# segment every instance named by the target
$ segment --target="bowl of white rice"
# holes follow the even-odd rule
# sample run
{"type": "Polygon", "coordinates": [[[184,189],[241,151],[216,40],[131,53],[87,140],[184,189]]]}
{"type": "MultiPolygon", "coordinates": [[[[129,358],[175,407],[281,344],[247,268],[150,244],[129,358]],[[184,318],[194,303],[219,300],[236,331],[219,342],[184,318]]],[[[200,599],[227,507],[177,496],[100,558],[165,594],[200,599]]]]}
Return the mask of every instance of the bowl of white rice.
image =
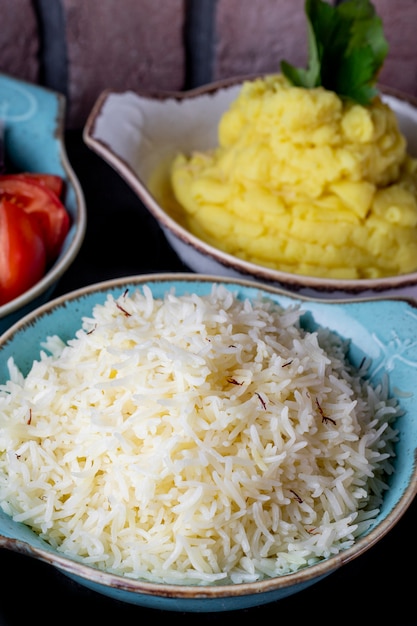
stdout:
{"type": "Polygon", "coordinates": [[[305,589],[366,552],[390,532],[412,503],[417,491],[416,449],[417,435],[415,384],[417,345],[414,339],[417,305],[412,299],[381,298],[328,301],[293,296],[276,288],[249,281],[194,274],[152,274],[106,281],[60,296],[25,316],[0,336],[0,546],[44,561],[85,587],[115,599],[145,607],[186,612],[215,612],[242,609],[273,602],[305,589]]]}

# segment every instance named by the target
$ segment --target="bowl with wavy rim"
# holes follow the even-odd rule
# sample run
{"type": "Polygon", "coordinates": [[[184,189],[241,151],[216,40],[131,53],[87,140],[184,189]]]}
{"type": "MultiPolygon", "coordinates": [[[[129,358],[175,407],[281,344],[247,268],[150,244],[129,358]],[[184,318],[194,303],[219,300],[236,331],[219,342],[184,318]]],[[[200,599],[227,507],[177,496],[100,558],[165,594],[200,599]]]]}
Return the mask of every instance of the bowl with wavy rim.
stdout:
{"type": "Polygon", "coordinates": [[[50,298],[59,280],[74,261],[83,242],[86,228],[86,210],[84,196],[78,180],[66,154],[64,134],[65,126],[65,97],[61,94],[40,86],[23,81],[0,73],[0,117],[4,130],[4,151],[6,161],[13,164],[14,171],[57,174],[64,179],[64,194],[63,202],[70,216],[71,225],[59,255],[40,280],[29,289],[14,299],[0,306],[0,332],[6,329],[18,319],[50,298]]]}
{"type": "MultiPolygon", "coordinates": [[[[4,512],[3,502],[0,511],[0,547],[43,561],[90,590],[117,600],[150,608],[187,612],[217,612],[248,608],[273,602],[304,590],[368,551],[386,536],[402,517],[413,501],[417,492],[417,470],[416,466],[417,434],[415,379],[417,363],[417,344],[415,340],[417,306],[415,301],[404,298],[375,298],[325,301],[292,294],[272,286],[253,281],[191,274],[153,274],[116,279],[88,286],[54,299],[36,309],[17,322],[0,337],[0,385],[5,385],[10,376],[8,365],[11,358],[25,377],[35,361],[40,359],[47,337],[57,334],[66,345],[75,338],[85,318],[90,319],[92,341],[98,325],[91,323],[93,307],[109,301],[117,316],[129,317],[129,302],[125,299],[136,292],[156,300],[169,296],[203,298],[212,293],[213,286],[222,288],[240,301],[253,304],[260,297],[286,311],[301,308],[300,324],[309,334],[324,329],[348,342],[348,359],[354,367],[360,368],[366,359],[369,364],[367,375],[374,389],[385,387],[388,395],[397,398],[401,410],[395,422],[397,438],[391,472],[385,478],[387,486],[378,512],[367,529],[363,529],[349,546],[292,572],[276,576],[265,576],[255,581],[232,582],[227,580],[220,584],[182,584],[179,577],[174,584],[110,571],[52,545],[23,522],[4,512]]],[[[33,397],[31,416],[35,419],[36,401],[33,397]]],[[[120,341],[117,348],[109,346],[114,355],[120,347],[120,341]]],[[[264,402],[258,404],[259,411],[265,410],[264,402]]],[[[179,328],[173,323],[173,337],[179,328]]],[[[119,444],[123,437],[116,433],[119,444]]],[[[75,402],[83,404],[81,396],[75,402]]],[[[101,436],[107,436],[105,427],[101,436]]]]}
{"type": "MultiPolygon", "coordinates": [[[[160,225],[169,243],[188,268],[197,272],[259,280],[308,296],[328,298],[371,295],[375,294],[410,295],[417,293],[417,272],[392,277],[351,279],[326,278],[296,274],[265,266],[228,253],[192,232],[187,227],[181,211],[167,200],[170,191],[165,192],[170,164],[178,153],[190,154],[195,151],[207,151],[217,146],[219,120],[237,97],[244,81],[254,77],[247,77],[216,82],[188,91],[171,93],[145,90],[105,91],[100,95],[87,120],[84,130],[84,139],[87,145],[107,162],[122,176],[160,225]],[[155,171],[160,182],[160,190],[155,194],[155,171]]],[[[390,88],[381,86],[380,90],[384,101],[388,103],[397,116],[401,130],[407,139],[409,154],[417,156],[417,108],[415,99],[390,88]]]]}

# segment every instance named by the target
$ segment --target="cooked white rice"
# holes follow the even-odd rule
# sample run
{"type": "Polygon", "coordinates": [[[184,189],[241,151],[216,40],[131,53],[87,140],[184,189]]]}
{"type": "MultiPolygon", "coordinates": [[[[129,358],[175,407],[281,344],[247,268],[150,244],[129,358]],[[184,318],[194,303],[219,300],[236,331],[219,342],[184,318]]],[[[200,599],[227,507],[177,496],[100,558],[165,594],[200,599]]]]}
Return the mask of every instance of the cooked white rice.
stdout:
{"type": "Polygon", "coordinates": [[[312,333],[300,329],[300,307],[280,308],[269,300],[243,301],[219,284],[207,296],[167,294],[163,299],[154,298],[148,286],[98,305],[67,346],[57,336],[47,339],[40,357],[26,377],[9,361],[10,380],[0,387],[0,496],[2,509],[16,520],[25,523],[62,553],[111,572],[149,581],[202,584],[251,581],[292,572],[351,546],[356,536],[367,528],[377,514],[392,466],[396,433],[393,422],[401,412],[396,401],[389,397],[386,385],[373,386],[346,361],[347,342],[325,329],[312,333]]]}

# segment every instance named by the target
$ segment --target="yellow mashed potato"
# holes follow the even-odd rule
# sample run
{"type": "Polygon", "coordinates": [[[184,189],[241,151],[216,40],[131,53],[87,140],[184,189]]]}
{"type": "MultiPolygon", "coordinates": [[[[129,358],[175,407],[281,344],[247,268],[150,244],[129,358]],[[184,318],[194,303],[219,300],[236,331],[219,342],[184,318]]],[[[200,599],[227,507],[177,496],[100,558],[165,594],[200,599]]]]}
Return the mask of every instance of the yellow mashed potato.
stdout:
{"type": "Polygon", "coordinates": [[[214,246],[239,257],[268,267],[299,274],[347,279],[379,277],[406,273],[417,269],[417,160],[408,155],[406,141],[399,129],[395,113],[378,97],[367,107],[341,100],[334,92],[319,88],[309,90],[291,86],[281,74],[245,82],[237,98],[221,119],[218,131],[219,146],[211,152],[178,155],[172,165],[171,180],[173,192],[185,215],[185,225],[196,235],[214,246]]]}

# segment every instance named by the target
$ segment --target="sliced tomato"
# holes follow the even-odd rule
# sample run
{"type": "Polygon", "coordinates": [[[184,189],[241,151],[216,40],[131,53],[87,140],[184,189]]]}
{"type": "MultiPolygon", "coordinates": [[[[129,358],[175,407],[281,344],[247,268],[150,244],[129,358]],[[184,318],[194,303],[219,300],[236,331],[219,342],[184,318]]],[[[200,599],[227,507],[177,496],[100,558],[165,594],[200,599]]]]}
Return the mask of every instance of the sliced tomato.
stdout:
{"type": "Polygon", "coordinates": [[[43,237],[37,221],[21,207],[3,198],[0,202],[0,306],[19,296],[41,279],[46,269],[46,250],[43,237]]]}
{"type": "Polygon", "coordinates": [[[33,180],[45,186],[56,194],[58,198],[62,200],[64,191],[64,180],[61,176],[53,174],[45,173],[22,172],[15,175],[28,180],[33,180]]]}
{"type": "Polygon", "coordinates": [[[47,262],[52,262],[58,255],[70,226],[70,217],[64,205],[55,193],[44,184],[32,178],[18,174],[0,175],[0,199],[5,199],[22,208],[36,219],[43,234],[47,257],[47,262]]]}

